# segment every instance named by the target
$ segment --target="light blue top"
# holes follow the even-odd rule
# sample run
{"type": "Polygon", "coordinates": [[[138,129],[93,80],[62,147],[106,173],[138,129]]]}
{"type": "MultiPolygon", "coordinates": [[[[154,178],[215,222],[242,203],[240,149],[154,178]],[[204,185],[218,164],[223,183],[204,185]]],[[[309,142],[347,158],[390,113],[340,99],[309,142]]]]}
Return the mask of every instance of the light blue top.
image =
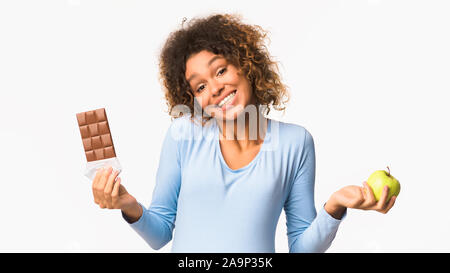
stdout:
{"type": "Polygon", "coordinates": [[[229,168],[222,155],[219,140],[219,128],[214,119],[203,127],[194,123],[187,116],[173,120],[163,142],[152,200],[149,208],[142,206],[143,214],[139,220],[129,225],[154,249],[160,249],[172,239],[172,252],[275,252],[275,236],[278,220],[283,207],[286,214],[289,252],[325,252],[333,241],[341,221],[334,218],[327,213],[322,206],[317,214],[314,199],[315,169],[315,152],[313,139],[310,133],[302,126],[269,119],[266,136],[258,154],[248,165],[236,170],[229,168]]]}

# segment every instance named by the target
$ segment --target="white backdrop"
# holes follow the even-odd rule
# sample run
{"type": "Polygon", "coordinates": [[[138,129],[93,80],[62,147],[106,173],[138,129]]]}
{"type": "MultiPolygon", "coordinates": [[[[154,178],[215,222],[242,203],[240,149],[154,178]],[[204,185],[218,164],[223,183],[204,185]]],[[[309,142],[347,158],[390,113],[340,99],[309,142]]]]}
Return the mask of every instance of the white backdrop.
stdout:
{"type": "MultiPolygon", "coordinates": [[[[315,206],[320,208],[333,192],[346,185],[360,185],[373,171],[390,166],[392,174],[401,181],[402,190],[394,208],[386,215],[375,212],[349,210],[328,252],[448,252],[450,248],[450,222],[448,199],[450,184],[448,173],[450,148],[449,100],[450,50],[450,3],[446,1],[360,1],[142,1],[80,0],[28,1],[0,1],[0,157],[1,209],[0,248],[2,252],[98,251],[107,252],[154,252],[125,222],[118,211],[100,209],[93,201],[90,182],[83,175],[85,159],[75,113],[106,107],[117,154],[123,167],[122,180],[129,192],[145,205],[150,204],[163,137],[170,123],[158,78],[158,53],[168,34],[179,27],[183,17],[205,16],[213,12],[241,13],[246,23],[257,24],[269,31],[269,51],[280,66],[282,79],[290,88],[292,98],[285,113],[272,113],[273,118],[302,125],[311,132],[315,140],[317,163],[315,206]]],[[[284,211],[277,228],[276,252],[288,252],[284,211]]],[[[170,243],[158,252],[171,252],[170,243]]]]}

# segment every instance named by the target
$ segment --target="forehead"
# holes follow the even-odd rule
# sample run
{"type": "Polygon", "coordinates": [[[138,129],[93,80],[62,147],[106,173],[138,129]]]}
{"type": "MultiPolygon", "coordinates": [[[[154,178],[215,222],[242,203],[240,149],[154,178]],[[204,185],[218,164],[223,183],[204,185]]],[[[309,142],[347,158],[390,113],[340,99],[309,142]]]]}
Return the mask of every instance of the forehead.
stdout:
{"type": "Polygon", "coordinates": [[[202,51],[192,55],[187,59],[186,64],[186,77],[197,72],[197,70],[202,70],[208,68],[209,65],[212,60],[217,58],[218,59],[224,59],[224,57],[205,50],[202,51]]]}

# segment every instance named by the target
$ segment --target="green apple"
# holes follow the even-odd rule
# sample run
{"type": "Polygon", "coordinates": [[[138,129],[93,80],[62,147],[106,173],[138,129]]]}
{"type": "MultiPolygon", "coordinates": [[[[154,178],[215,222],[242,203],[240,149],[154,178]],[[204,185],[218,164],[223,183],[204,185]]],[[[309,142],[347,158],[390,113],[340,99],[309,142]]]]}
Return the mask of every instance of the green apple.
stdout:
{"type": "Polygon", "coordinates": [[[382,194],[384,186],[388,185],[389,189],[388,197],[386,203],[390,200],[393,195],[398,196],[400,191],[400,184],[398,180],[391,175],[389,167],[387,167],[389,172],[382,170],[377,170],[371,174],[367,181],[368,185],[371,187],[375,197],[378,202],[382,194]]]}

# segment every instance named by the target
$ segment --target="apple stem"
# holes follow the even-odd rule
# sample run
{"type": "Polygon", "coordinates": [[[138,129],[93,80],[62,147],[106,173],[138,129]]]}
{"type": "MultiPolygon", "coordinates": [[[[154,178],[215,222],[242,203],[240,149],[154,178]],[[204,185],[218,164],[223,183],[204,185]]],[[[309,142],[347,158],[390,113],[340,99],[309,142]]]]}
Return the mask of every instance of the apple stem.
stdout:
{"type": "Polygon", "coordinates": [[[390,176],[390,171],[389,166],[387,166],[388,172],[388,176],[390,176]]]}

